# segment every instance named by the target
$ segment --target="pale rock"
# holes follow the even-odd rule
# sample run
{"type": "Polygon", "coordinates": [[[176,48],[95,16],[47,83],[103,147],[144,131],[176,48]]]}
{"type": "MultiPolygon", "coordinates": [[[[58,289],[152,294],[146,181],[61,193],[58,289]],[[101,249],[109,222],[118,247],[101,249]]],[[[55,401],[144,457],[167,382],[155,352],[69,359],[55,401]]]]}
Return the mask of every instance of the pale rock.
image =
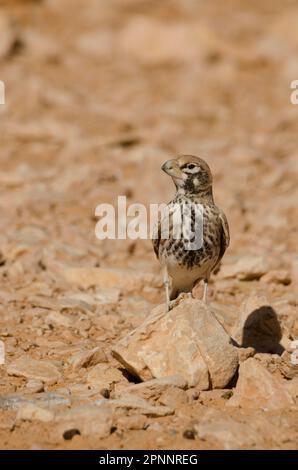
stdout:
{"type": "Polygon", "coordinates": [[[26,385],[26,389],[30,392],[32,393],[36,393],[43,392],[44,390],[44,385],[42,381],[34,379],[29,379],[26,385]]]}
{"type": "Polygon", "coordinates": [[[156,400],[161,396],[161,394],[169,390],[178,389],[187,389],[187,383],[185,379],[181,376],[175,376],[171,376],[154,379],[144,382],[137,384],[130,385],[122,389],[122,390],[116,395],[120,397],[126,395],[135,394],[147,400],[151,399],[156,400]]]}
{"type": "Polygon", "coordinates": [[[72,327],[72,323],[71,319],[64,315],[58,312],[53,311],[49,313],[45,319],[46,323],[49,325],[54,323],[54,324],[68,328],[72,327]]]}
{"type": "Polygon", "coordinates": [[[237,351],[239,362],[239,363],[243,362],[249,358],[249,357],[253,357],[255,353],[255,349],[253,347],[249,347],[243,348],[244,347],[239,347],[238,349],[237,347],[237,351]]]}
{"type": "Polygon", "coordinates": [[[117,399],[109,400],[109,404],[116,410],[118,409],[125,410],[133,410],[150,417],[157,417],[170,415],[174,413],[174,409],[167,406],[152,405],[142,398],[135,395],[129,396],[130,395],[117,399]]]}
{"type": "Polygon", "coordinates": [[[287,391],[291,396],[294,401],[297,402],[298,398],[298,377],[295,377],[291,380],[287,380],[285,384],[285,387],[287,391]]]}
{"type": "Polygon", "coordinates": [[[53,384],[57,382],[60,378],[61,374],[57,368],[53,363],[43,360],[36,360],[26,356],[23,357],[21,357],[14,362],[7,366],[7,371],[8,375],[18,376],[25,377],[31,379],[39,380],[47,384],[53,384]]]}
{"type": "Polygon", "coordinates": [[[19,408],[16,417],[17,420],[30,421],[36,421],[49,422],[53,420],[54,418],[54,413],[51,411],[38,406],[34,404],[28,403],[19,408]]]}
{"type": "Polygon", "coordinates": [[[160,378],[175,375],[181,375],[187,382],[189,387],[197,386],[203,389],[225,387],[234,375],[238,365],[238,356],[236,350],[230,342],[230,338],[222,326],[217,320],[211,308],[199,300],[188,299],[182,302],[168,313],[165,312],[164,305],[155,308],[143,324],[128,334],[113,347],[112,352],[114,356],[129,372],[145,381],[155,378],[160,378]]]}
{"type": "Polygon", "coordinates": [[[125,432],[128,430],[142,430],[147,428],[148,424],[148,420],[146,416],[142,415],[133,415],[131,416],[121,416],[117,419],[116,424],[118,429],[125,432]]]}
{"type": "Polygon", "coordinates": [[[267,273],[269,269],[269,264],[267,260],[261,256],[254,256],[245,256],[241,258],[233,264],[223,265],[220,271],[220,278],[236,278],[243,281],[248,281],[260,279],[263,275],[267,273]]]}
{"type": "Polygon", "coordinates": [[[70,358],[69,362],[74,370],[78,370],[81,368],[86,368],[94,366],[99,363],[102,362],[106,362],[107,359],[105,354],[99,346],[88,351],[80,351],[70,358]]]}
{"type": "Polygon", "coordinates": [[[0,396],[0,410],[17,410],[24,405],[29,404],[35,404],[39,406],[52,409],[61,407],[70,406],[71,402],[69,398],[52,392],[44,392],[38,394],[34,399],[29,397],[24,396],[19,394],[0,396]]]}
{"type": "Polygon", "coordinates": [[[114,384],[123,383],[125,387],[128,383],[128,382],[123,375],[119,369],[112,367],[108,364],[98,364],[88,372],[87,379],[87,383],[98,388],[102,389],[106,389],[110,391],[112,390],[114,384]]]}
{"type": "Polygon", "coordinates": [[[187,387],[187,382],[180,376],[170,376],[157,379],[155,379],[125,387],[116,393],[116,398],[136,395],[148,401],[152,404],[158,403],[175,409],[181,404],[186,404],[189,400],[185,390],[187,387]]]}
{"type": "Polygon", "coordinates": [[[267,284],[276,284],[289,285],[291,282],[291,276],[289,272],[290,271],[282,270],[272,270],[267,273],[263,276],[261,277],[261,281],[267,284]]]}
{"type": "Polygon", "coordinates": [[[61,438],[64,434],[64,433],[73,429],[77,429],[82,436],[94,436],[99,439],[107,437],[110,433],[113,419],[112,412],[112,408],[106,403],[101,402],[99,405],[82,405],[60,413],[55,416],[56,430],[61,438]]]}
{"type": "Polygon", "coordinates": [[[254,358],[250,358],[241,364],[240,363],[239,373],[239,377],[236,388],[232,397],[228,402],[226,406],[236,406],[244,408],[260,409],[261,408],[270,410],[286,408],[293,405],[293,400],[286,388],[284,382],[273,375],[254,358]]]}
{"type": "Polygon", "coordinates": [[[233,329],[232,336],[240,346],[247,348],[252,347],[258,352],[268,352],[281,354],[283,351],[283,347],[280,343],[282,336],[281,328],[275,311],[271,306],[266,296],[261,293],[254,292],[242,303],[240,310],[240,314],[236,323],[233,329]]]}
{"type": "Polygon", "coordinates": [[[109,288],[107,289],[117,288],[127,292],[142,291],[146,286],[150,285],[157,288],[160,284],[158,277],[153,274],[131,269],[84,267],[68,267],[62,270],[62,274],[65,280],[71,284],[75,285],[84,289],[94,286],[103,289],[109,288]]]}
{"type": "Polygon", "coordinates": [[[255,443],[260,441],[261,437],[257,431],[246,423],[240,422],[225,413],[221,410],[213,409],[212,408],[207,410],[201,421],[193,426],[197,434],[200,439],[208,440],[215,439],[218,443],[216,449],[233,450],[244,449],[253,446],[255,443]]]}

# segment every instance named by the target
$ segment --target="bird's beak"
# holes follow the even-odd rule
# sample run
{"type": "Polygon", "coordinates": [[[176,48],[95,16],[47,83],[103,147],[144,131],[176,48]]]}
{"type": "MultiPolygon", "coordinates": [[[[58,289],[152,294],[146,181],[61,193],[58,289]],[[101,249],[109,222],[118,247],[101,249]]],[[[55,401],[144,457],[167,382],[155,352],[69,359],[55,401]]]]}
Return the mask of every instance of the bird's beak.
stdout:
{"type": "Polygon", "coordinates": [[[161,168],[163,171],[175,179],[182,179],[183,175],[182,171],[181,171],[177,162],[175,159],[173,159],[165,162],[161,168]]]}

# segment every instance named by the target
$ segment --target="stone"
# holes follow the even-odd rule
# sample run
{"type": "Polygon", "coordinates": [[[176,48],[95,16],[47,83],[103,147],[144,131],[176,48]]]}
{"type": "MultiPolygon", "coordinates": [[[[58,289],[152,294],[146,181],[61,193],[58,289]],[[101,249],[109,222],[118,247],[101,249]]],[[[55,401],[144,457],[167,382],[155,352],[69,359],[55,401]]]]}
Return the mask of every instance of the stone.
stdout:
{"type": "Polygon", "coordinates": [[[126,396],[121,398],[122,399],[117,399],[109,400],[109,404],[116,410],[118,409],[133,410],[145,415],[149,417],[158,417],[170,415],[174,413],[174,409],[167,406],[152,405],[142,398],[135,395],[130,396],[126,396]]]}
{"type": "Polygon", "coordinates": [[[45,392],[38,394],[36,398],[29,397],[19,394],[13,394],[4,396],[0,396],[0,410],[17,410],[21,407],[27,404],[35,404],[42,407],[49,408],[57,408],[66,406],[70,406],[71,403],[69,398],[57,394],[52,392],[45,392]]]}
{"type": "Polygon", "coordinates": [[[47,384],[53,384],[57,382],[61,376],[61,374],[55,365],[48,361],[42,360],[36,360],[31,358],[27,356],[23,356],[18,359],[7,367],[7,371],[8,375],[18,376],[39,380],[47,384]]]}
{"type": "Polygon", "coordinates": [[[94,366],[99,363],[102,362],[106,362],[106,356],[105,354],[99,346],[88,351],[80,351],[70,358],[69,362],[72,366],[74,370],[78,370],[81,368],[86,368],[94,366]]]}
{"type": "Polygon", "coordinates": [[[29,403],[20,407],[17,413],[16,418],[17,420],[30,421],[36,421],[49,422],[53,420],[54,418],[54,413],[50,410],[45,409],[34,404],[29,403]]]}
{"type": "Polygon", "coordinates": [[[241,304],[240,313],[237,322],[233,329],[232,335],[239,345],[245,348],[253,347],[256,352],[265,352],[281,354],[284,348],[280,343],[282,336],[282,331],[276,312],[271,306],[266,296],[261,293],[254,292],[241,304]]]}
{"type": "Polygon", "coordinates": [[[141,291],[148,286],[158,287],[160,283],[157,276],[149,273],[131,269],[104,268],[88,267],[70,267],[63,269],[62,274],[66,281],[73,285],[86,289],[93,286],[104,289],[118,288],[127,292],[141,291]]]}
{"type": "Polygon", "coordinates": [[[289,407],[294,403],[282,380],[271,374],[259,361],[254,358],[250,358],[240,364],[239,371],[239,378],[233,395],[226,406],[236,406],[244,408],[248,408],[257,409],[261,408],[271,410],[289,407]]]}
{"type": "Polygon", "coordinates": [[[55,416],[56,430],[61,438],[69,431],[76,429],[83,436],[94,436],[98,439],[107,437],[110,433],[112,426],[113,419],[112,412],[112,408],[106,403],[102,403],[99,405],[84,405],[67,410],[60,413],[55,416]]]}
{"type": "Polygon", "coordinates": [[[189,400],[185,390],[187,387],[187,382],[180,376],[170,376],[151,380],[137,384],[130,385],[122,389],[116,393],[116,398],[136,395],[148,401],[152,404],[158,403],[175,409],[181,404],[186,404],[189,400]]]}
{"type": "Polygon", "coordinates": [[[243,281],[249,281],[256,280],[260,279],[263,275],[267,273],[269,269],[269,266],[265,258],[258,256],[244,256],[237,260],[234,264],[230,264],[222,266],[220,273],[220,278],[236,278],[243,281]]]}
{"type": "Polygon", "coordinates": [[[261,281],[268,284],[276,284],[289,285],[291,282],[291,276],[289,271],[285,270],[272,270],[267,273],[263,276],[261,277],[261,281]]]}
{"type": "Polygon", "coordinates": [[[187,381],[188,387],[196,386],[203,390],[210,388],[222,388],[226,386],[235,374],[238,366],[238,356],[235,347],[230,343],[230,338],[215,316],[211,308],[199,300],[191,299],[186,299],[168,313],[164,309],[164,305],[155,308],[143,324],[131,332],[116,344],[112,349],[112,355],[131,373],[144,381],[174,375],[180,375],[187,381]]]}
{"type": "Polygon", "coordinates": [[[237,450],[252,447],[255,443],[260,441],[261,437],[257,431],[246,423],[240,422],[225,413],[221,410],[210,408],[207,411],[203,417],[198,423],[193,426],[198,438],[206,440],[215,439],[217,442],[216,449],[232,450],[237,450]]]}
{"type": "Polygon", "coordinates": [[[123,395],[135,394],[145,399],[151,399],[155,400],[159,398],[161,394],[171,389],[176,389],[174,388],[183,389],[187,389],[187,383],[185,379],[181,376],[170,376],[168,377],[163,377],[158,379],[154,379],[144,382],[138,384],[134,384],[122,389],[118,394],[120,397],[123,395]]]}
{"type": "Polygon", "coordinates": [[[32,393],[36,393],[43,392],[44,390],[44,385],[42,381],[34,379],[29,379],[26,385],[26,389],[30,392],[32,393]]]}
{"type": "Polygon", "coordinates": [[[73,324],[70,318],[69,318],[65,315],[58,312],[52,311],[46,318],[45,320],[48,325],[50,325],[54,324],[60,326],[67,327],[65,328],[69,328],[74,325],[73,324]]]}
{"type": "Polygon", "coordinates": [[[243,362],[249,358],[249,357],[253,357],[255,353],[255,349],[252,347],[246,347],[244,348],[240,347],[236,349],[238,350],[237,351],[239,363],[243,362]]]}
{"type": "Polygon", "coordinates": [[[129,383],[118,368],[112,367],[108,364],[98,364],[88,372],[87,379],[87,383],[98,388],[102,389],[106,389],[111,392],[114,384],[123,383],[125,387],[129,383]]]}

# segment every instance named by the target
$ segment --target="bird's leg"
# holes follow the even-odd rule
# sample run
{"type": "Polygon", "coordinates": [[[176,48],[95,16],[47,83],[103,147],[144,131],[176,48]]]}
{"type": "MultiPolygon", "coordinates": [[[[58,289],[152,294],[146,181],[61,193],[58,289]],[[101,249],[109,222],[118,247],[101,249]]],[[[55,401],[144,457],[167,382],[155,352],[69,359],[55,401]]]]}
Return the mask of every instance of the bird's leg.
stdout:
{"type": "Polygon", "coordinates": [[[207,300],[208,288],[208,279],[205,279],[204,281],[204,285],[203,300],[204,303],[207,304],[207,300]]]}
{"type": "Polygon", "coordinates": [[[164,274],[164,282],[166,298],[166,312],[169,312],[171,308],[170,294],[169,291],[169,278],[167,269],[165,267],[164,274]]]}

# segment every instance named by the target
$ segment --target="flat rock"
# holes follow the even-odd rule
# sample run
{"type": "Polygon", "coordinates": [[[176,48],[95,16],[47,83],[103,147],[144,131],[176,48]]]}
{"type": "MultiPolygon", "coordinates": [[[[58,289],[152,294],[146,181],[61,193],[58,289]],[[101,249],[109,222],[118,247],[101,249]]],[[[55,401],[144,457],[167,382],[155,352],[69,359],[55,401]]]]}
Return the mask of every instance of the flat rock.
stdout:
{"type": "Polygon", "coordinates": [[[114,356],[129,372],[145,381],[174,375],[181,375],[187,382],[189,387],[196,386],[203,390],[210,388],[224,388],[235,374],[238,364],[238,357],[236,349],[230,342],[230,338],[216,317],[211,308],[199,300],[191,299],[186,299],[168,313],[164,312],[164,305],[155,308],[142,325],[134,330],[117,343],[112,350],[114,356]]]}
{"type": "Polygon", "coordinates": [[[232,397],[227,403],[227,406],[236,406],[244,408],[248,408],[257,409],[261,408],[266,409],[278,409],[290,407],[294,402],[283,381],[270,373],[259,361],[254,358],[250,358],[240,364],[239,373],[239,377],[236,388],[232,397]]]}
{"type": "Polygon", "coordinates": [[[282,336],[282,330],[275,310],[271,307],[269,302],[265,295],[261,293],[253,292],[243,303],[240,309],[240,314],[232,333],[233,338],[237,341],[238,344],[245,348],[253,347],[256,352],[267,352],[281,354],[283,351],[283,347],[280,343],[282,336]]]}
{"type": "Polygon", "coordinates": [[[116,410],[119,409],[134,410],[149,417],[158,417],[170,415],[174,413],[174,409],[167,406],[152,405],[142,398],[135,395],[131,396],[127,396],[120,399],[109,400],[109,404],[116,410]]]}
{"type": "Polygon", "coordinates": [[[171,389],[176,389],[174,388],[183,389],[187,389],[187,383],[185,379],[181,376],[176,375],[176,376],[163,377],[158,379],[154,379],[144,382],[137,384],[130,385],[124,388],[120,391],[119,396],[130,394],[135,394],[145,399],[155,399],[159,397],[163,393],[171,389]]]}
{"type": "Polygon", "coordinates": [[[193,426],[197,434],[200,439],[209,440],[213,439],[217,441],[217,446],[215,448],[227,450],[238,450],[252,446],[261,439],[257,432],[245,423],[241,423],[232,417],[225,414],[220,410],[214,409],[208,409],[201,421],[193,426]]]}
{"type": "Polygon", "coordinates": [[[78,370],[81,368],[87,368],[95,365],[101,362],[105,362],[106,360],[106,356],[105,354],[100,347],[97,347],[87,351],[81,351],[72,356],[69,361],[72,366],[74,370],[78,370]]]}
{"type": "Polygon", "coordinates": [[[43,360],[36,360],[29,357],[21,357],[7,367],[7,372],[9,375],[25,377],[31,379],[39,380],[45,383],[49,384],[53,384],[57,382],[61,376],[61,374],[55,365],[50,362],[43,360]]]}
{"type": "Polygon", "coordinates": [[[68,431],[75,429],[79,431],[82,436],[96,436],[98,439],[107,437],[110,433],[112,425],[112,408],[106,403],[102,403],[99,405],[83,405],[60,413],[55,416],[56,429],[61,438],[68,431]]]}
{"type": "Polygon", "coordinates": [[[123,383],[127,387],[128,382],[119,369],[118,369],[107,364],[98,364],[88,372],[87,379],[87,383],[98,388],[105,389],[111,391],[113,384],[123,383]]]}
{"type": "Polygon", "coordinates": [[[54,413],[50,410],[40,407],[32,403],[27,403],[20,407],[17,413],[16,418],[17,420],[30,421],[36,421],[49,422],[53,420],[54,418],[54,413]]]}
{"type": "Polygon", "coordinates": [[[18,394],[13,394],[4,396],[0,396],[0,410],[17,410],[24,405],[29,404],[35,404],[35,405],[47,408],[57,408],[66,406],[70,406],[71,402],[69,398],[52,392],[45,392],[43,393],[39,393],[37,397],[26,396],[18,394]]]}

